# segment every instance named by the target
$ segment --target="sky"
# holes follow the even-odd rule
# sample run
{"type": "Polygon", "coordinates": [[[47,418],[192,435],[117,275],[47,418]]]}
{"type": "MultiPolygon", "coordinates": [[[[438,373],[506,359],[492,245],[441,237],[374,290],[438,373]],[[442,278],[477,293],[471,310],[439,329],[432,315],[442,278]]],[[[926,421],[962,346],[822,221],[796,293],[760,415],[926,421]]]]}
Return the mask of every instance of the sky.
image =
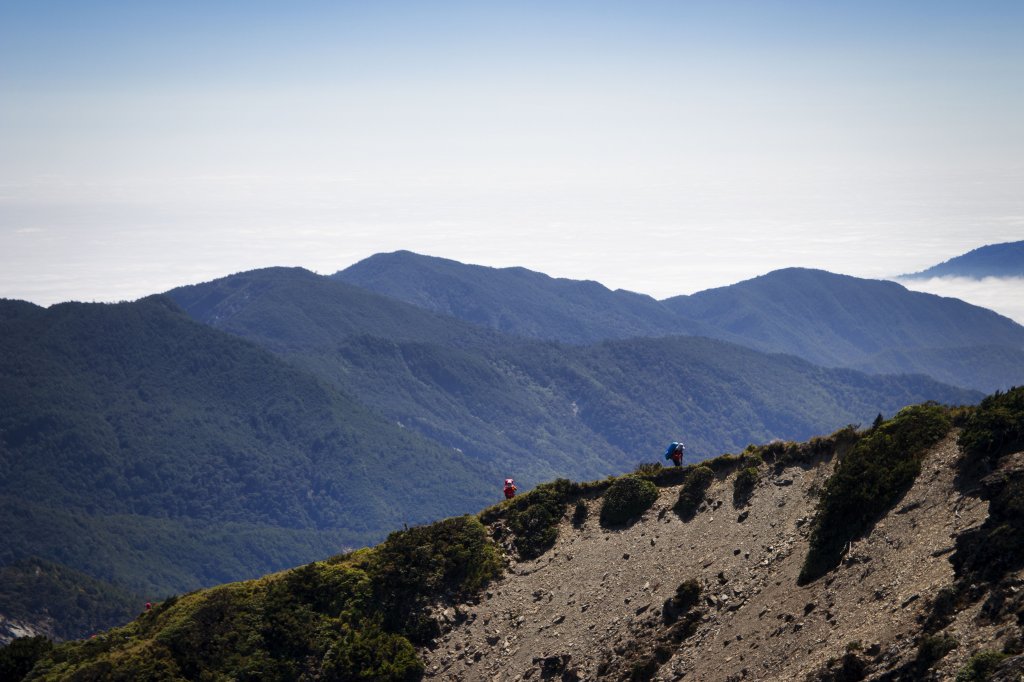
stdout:
{"type": "MultiPolygon", "coordinates": [[[[515,266],[664,297],[730,284],[783,266],[814,267],[862,277],[885,278],[920,270],[985,244],[1024,240],[1024,2],[1015,1],[631,1],[457,2],[338,1],[150,2],[0,0],[0,296],[38,302],[127,300],[248,269],[285,264],[330,274],[374,253],[402,249],[490,266],[515,266]]],[[[933,290],[1005,311],[1024,295],[1021,281],[934,285],[933,290]]]]}

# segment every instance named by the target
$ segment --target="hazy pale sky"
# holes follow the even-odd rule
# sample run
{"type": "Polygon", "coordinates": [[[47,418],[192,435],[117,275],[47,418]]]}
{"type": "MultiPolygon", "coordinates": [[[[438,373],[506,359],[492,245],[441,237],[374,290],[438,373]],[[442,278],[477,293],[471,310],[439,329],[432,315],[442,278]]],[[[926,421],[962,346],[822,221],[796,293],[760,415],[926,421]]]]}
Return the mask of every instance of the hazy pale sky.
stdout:
{"type": "Polygon", "coordinates": [[[981,245],[1024,239],[1024,1],[794,1],[448,2],[91,1],[0,0],[0,296],[38,302],[128,299],[256,267],[293,264],[328,274],[376,252],[404,249],[493,266],[515,265],[664,297],[736,282],[783,266],[807,266],[878,279],[921,269],[981,245]]]}

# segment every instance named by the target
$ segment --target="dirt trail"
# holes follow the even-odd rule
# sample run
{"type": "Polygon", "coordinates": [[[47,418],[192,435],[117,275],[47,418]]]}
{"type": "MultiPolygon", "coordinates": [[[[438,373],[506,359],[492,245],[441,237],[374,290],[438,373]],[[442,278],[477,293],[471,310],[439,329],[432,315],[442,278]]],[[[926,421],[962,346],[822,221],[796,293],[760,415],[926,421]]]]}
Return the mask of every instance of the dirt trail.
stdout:
{"type": "MultiPolygon", "coordinates": [[[[809,586],[797,587],[796,580],[807,551],[807,536],[816,503],[814,492],[830,474],[831,463],[785,469],[777,475],[766,465],[749,505],[738,510],[732,504],[732,476],[714,482],[707,494],[711,504],[686,523],[670,510],[679,493],[678,486],[662,489],[657,503],[636,524],[621,530],[602,529],[598,523],[600,501],[591,502],[588,519],[579,529],[563,518],[556,546],[537,560],[514,564],[479,603],[447,611],[455,625],[425,653],[428,677],[456,680],[518,680],[547,678],[543,659],[557,660],[560,679],[597,679],[599,668],[612,670],[664,631],[661,609],[682,582],[695,577],[703,587],[702,618],[694,635],[673,647],[653,678],[659,680],[799,680],[853,646],[884,666],[912,657],[920,614],[931,596],[954,578],[948,559],[955,534],[984,520],[988,503],[958,494],[954,486],[955,437],[953,433],[931,451],[914,486],[867,537],[853,544],[839,568],[809,586]]],[[[953,624],[965,638],[994,636],[971,628],[963,617],[953,624]]],[[[943,670],[956,670],[968,648],[943,660],[943,670]]]]}

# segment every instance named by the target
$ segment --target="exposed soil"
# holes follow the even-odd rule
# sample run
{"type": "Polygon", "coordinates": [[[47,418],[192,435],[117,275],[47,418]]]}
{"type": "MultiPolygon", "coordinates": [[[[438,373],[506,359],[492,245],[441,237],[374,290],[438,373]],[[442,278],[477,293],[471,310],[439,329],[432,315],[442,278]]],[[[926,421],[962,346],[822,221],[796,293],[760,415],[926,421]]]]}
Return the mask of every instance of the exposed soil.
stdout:
{"type": "MultiPolygon", "coordinates": [[[[957,447],[954,432],[931,451],[914,486],[868,536],[851,544],[840,567],[808,586],[798,587],[796,580],[807,551],[807,538],[817,499],[815,493],[833,469],[830,462],[776,472],[766,465],[748,506],[734,508],[732,476],[716,480],[708,491],[708,504],[688,523],[671,511],[680,488],[663,488],[654,507],[630,527],[610,531],[599,526],[600,499],[591,502],[587,520],[578,528],[564,517],[555,547],[537,560],[511,564],[505,577],[493,584],[479,603],[446,610],[447,630],[424,655],[429,677],[456,680],[590,679],[723,680],[802,680],[849,650],[870,664],[869,678],[913,659],[931,597],[955,578],[949,560],[956,534],[985,520],[988,503],[957,491],[954,482],[957,447]],[[695,632],[680,642],[666,638],[665,602],[691,577],[703,587],[695,632]]],[[[941,679],[952,678],[972,653],[1012,634],[1006,626],[979,624],[976,604],[959,614],[946,630],[960,642],[936,667],[941,679]]]]}

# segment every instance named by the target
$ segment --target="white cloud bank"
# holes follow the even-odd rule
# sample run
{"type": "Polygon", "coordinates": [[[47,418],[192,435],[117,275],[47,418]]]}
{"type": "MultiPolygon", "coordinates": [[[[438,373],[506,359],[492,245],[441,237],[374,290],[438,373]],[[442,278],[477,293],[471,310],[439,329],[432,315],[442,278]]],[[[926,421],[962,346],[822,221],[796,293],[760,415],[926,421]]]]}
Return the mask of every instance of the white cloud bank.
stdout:
{"type": "Polygon", "coordinates": [[[925,292],[947,297],[954,297],[975,305],[991,309],[1024,325],[1024,278],[1018,277],[1005,278],[989,277],[978,279],[959,277],[937,277],[923,280],[911,279],[896,279],[899,283],[911,290],[925,292]]]}

